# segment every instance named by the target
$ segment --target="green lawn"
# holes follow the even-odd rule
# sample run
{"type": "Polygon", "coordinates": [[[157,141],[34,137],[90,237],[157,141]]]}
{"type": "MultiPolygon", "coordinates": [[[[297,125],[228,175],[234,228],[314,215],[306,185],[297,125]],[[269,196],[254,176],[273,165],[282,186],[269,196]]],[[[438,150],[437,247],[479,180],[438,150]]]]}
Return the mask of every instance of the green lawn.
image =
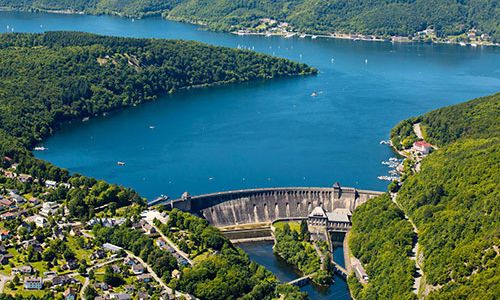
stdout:
{"type": "Polygon", "coordinates": [[[294,231],[300,232],[300,222],[294,221],[280,221],[276,222],[272,225],[277,229],[283,229],[283,228],[286,223],[290,225],[291,230],[296,230],[294,231]]]}

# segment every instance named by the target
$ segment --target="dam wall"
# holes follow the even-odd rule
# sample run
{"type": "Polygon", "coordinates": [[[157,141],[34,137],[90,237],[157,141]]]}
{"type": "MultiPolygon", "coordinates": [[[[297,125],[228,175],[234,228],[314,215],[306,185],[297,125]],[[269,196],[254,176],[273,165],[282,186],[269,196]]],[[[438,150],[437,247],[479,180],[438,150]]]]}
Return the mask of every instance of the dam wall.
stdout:
{"type": "Polygon", "coordinates": [[[184,193],[182,198],[165,202],[168,208],[176,208],[198,214],[206,219],[213,225],[219,227],[235,225],[272,222],[278,219],[299,218],[307,217],[315,207],[319,206],[328,211],[332,211],[337,208],[346,208],[352,211],[371,198],[382,194],[382,192],[359,190],[353,188],[341,187],[337,184],[330,188],[300,187],[272,188],[252,189],[222,192],[191,197],[188,193],[184,193]]]}

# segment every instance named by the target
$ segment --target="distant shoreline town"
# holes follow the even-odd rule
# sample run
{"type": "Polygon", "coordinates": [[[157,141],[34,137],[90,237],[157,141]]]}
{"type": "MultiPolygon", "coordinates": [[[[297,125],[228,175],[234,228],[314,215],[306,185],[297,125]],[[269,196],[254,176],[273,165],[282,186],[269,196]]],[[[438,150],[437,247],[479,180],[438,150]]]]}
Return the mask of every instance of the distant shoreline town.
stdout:
{"type": "Polygon", "coordinates": [[[435,30],[431,27],[421,31],[417,32],[415,37],[403,36],[384,36],[364,34],[354,33],[341,33],[339,32],[316,34],[296,31],[289,23],[266,18],[260,20],[260,25],[255,28],[240,29],[240,30],[230,32],[237,35],[258,35],[270,37],[271,36],[280,36],[286,38],[296,37],[303,38],[310,37],[311,39],[322,38],[344,39],[358,41],[369,41],[382,42],[403,43],[420,42],[442,44],[457,44],[461,46],[468,46],[472,47],[483,46],[500,46],[500,44],[492,42],[490,36],[486,33],[479,33],[476,29],[472,29],[461,35],[456,36],[438,37],[435,30]]]}

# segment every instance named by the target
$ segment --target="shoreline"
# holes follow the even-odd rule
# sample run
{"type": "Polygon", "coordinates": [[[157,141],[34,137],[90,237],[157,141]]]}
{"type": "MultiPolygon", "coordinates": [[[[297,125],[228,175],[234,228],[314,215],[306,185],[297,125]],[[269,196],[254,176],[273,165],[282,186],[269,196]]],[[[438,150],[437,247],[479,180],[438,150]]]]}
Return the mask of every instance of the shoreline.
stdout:
{"type": "Polygon", "coordinates": [[[329,39],[336,39],[356,41],[377,42],[388,42],[394,44],[398,43],[403,44],[413,43],[418,44],[437,44],[454,45],[473,48],[478,47],[499,47],[500,43],[482,43],[482,44],[458,42],[446,41],[436,41],[412,40],[407,37],[397,36],[391,36],[391,39],[387,39],[375,36],[359,34],[350,35],[337,33],[325,34],[297,33],[299,32],[281,32],[277,33],[265,32],[254,32],[230,31],[231,34],[242,36],[249,35],[269,37],[293,38],[296,37],[303,39],[307,38],[314,39],[318,38],[329,39]]]}
{"type": "MultiPolygon", "coordinates": [[[[483,43],[464,42],[445,40],[413,40],[406,36],[390,36],[390,39],[379,37],[375,35],[357,33],[353,34],[347,34],[335,32],[331,33],[320,33],[316,34],[310,33],[304,33],[293,31],[272,32],[268,31],[264,32],[252,32],[247,29],[241,29],[236,31],[224,30],[220,30],[223,32],[242,36],[247,35],[251,35],[269,37],[276,37],[287,38],[298,37],[302,39],[306,38],[317,39],[315,38],[332,39],[337,39],[357,41],[378,42],[389,42],[393,44],[398,43],[437,44],[457,45],[470,48],[483,47],[499,47],[500,43],[487,42],[483,43]]],[[[92,15],[96,16],[105,15],[113,16],[132,19],[141,19],[151,17],[158,17],[170,21],[195,25],[211,31],[218,31],[209,28],[209,24],[201,21],[182,17],[170,17],[160,12],[155,12],[139,16],[132,16],[114,12],[110,12],[94,13],[86,11],[80,11],[68,9],[66,10],[49,10],[35,7],[27,8],[0,7],[0,12],[4,11],[11,12],[45,13],[71,15],[92,15]]]]}

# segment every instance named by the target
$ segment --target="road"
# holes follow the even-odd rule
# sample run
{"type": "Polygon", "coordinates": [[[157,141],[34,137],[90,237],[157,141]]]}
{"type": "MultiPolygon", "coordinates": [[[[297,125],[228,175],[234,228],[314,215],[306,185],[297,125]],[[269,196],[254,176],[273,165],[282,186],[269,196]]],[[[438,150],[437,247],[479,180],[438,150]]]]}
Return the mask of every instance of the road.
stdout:
{"type": "MultiPolygon", "coordinates": [[[[414,260],[416,269],[418,275],[414,277],[414,282],[413,289],[414,293],[418,295],[420,287],[420,283],[423,276],[423,272],[420,266],[419,261],[419,254],[418,250],[419,246],[418,241],[418,231],[416,226],[411,219],[410,220],[406,214],[405,213],[405,218],[412,226],[416,237],[416,241],[413,246],[412,251],[412,257],[409,259],[414,260]]],[[[402,211],[404,211],[396,199],[397,197],[397,193],[390,193],[391,199],[402,211]]]]}
{"type": "Polygon", "coordinates": [[[191,266],[195,264],[194,263],[189,257],[188,254],[187,254],[178,248],[176,244],[171,241],[167,236],[163,234],[160,230],[153,222],[149,222],[149,224],[155,228],[155,229],[160,235],[168,244],[171,247],[191,265],[191,266]]]}
{"type": "Polygon", "coordinates": [[[12,277],[14,276],[9,276],[1,274],[0,275],[0,293],[3,293],[4,288],[6,283],[14,278],[12,277]]]}
{"type": "MultiPolygon", "coordinates": [[[[125,258],[117,258],[97,264],[90,267],[87,271],[90,272],[91,270],[95,270],[100,268],[106,265],[113,263],[117,261],[123,260],[125,258]]],[[[86,288],[89,284],[90,280],[88,276],[84,278],[86,279],[85,280],[80,291],[80,298],[83,299],[84,299],[84,292],[86,288]]],[[[70,276],[72,275],[74,274],[70,274],[70,276]]]]}

